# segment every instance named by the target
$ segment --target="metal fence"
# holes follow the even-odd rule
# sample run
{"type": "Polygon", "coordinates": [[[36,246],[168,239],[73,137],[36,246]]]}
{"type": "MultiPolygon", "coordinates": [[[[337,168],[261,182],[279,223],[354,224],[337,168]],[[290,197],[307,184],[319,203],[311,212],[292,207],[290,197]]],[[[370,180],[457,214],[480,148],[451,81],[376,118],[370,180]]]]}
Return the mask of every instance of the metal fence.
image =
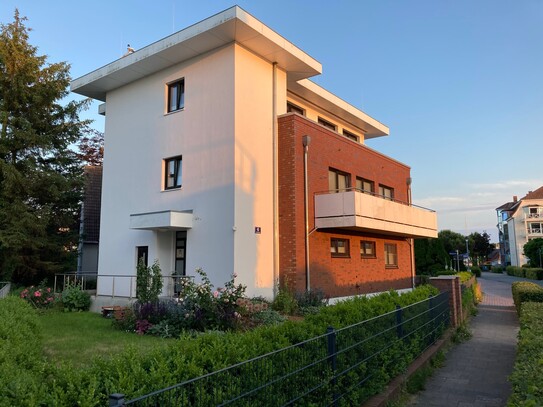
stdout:
{"type": "Polygon", "coordinates": [[[9,282],[4,282],[0,281],[0,298],[5,298],[9,294],[11,287],[11,283],[9,282]]]}
{"type": "Polygon", "coordinates": [[[429,299],[341,329],[328,328],[325,334],[296,344],[166,388],[126,402],[122,394],[110,395],[110,406],[288,406],[292,405],[309,406],[329,406],[360,405],[394,377],[405,371],[410,363],[437,340],[450,323],[449,306],[449,294],[445,292],[429,299]]]}

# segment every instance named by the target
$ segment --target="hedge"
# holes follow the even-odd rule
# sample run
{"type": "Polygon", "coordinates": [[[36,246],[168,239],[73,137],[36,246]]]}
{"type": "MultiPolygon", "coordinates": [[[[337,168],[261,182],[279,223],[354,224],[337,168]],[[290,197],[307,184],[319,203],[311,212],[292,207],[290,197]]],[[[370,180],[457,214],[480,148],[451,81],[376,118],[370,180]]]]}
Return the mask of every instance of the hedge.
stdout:
{"type": "Polygon", "coordinates": [[[524,278],[525,276],[525,268],[514,266],[507,266],[506,269],[507,274],[511,276],[521,277],[524,278]]]}
{"type": "Polygon", "coordinates": [[[512,394],[508,401],[508,406],[538,406],[543,405],[543,303],[526,302],[522,304],[520,318],[520,328],[516,359],[512,375],[509,377],[512,385],[512,394]]]}
{"type": "MultiPolygon", "coordinates": [[[[338,329],[394,310],[396,305],[405,306],[424,300],[439,292],[434,287],[424,286],[402,295],[395,292],[381,294],[372,298],[358,297],[324,308],[317,314],[308,316],[301,322],[288,321],[280,325],[263,327],[241,333],[212,332],[196,335],[187,335],[172,341],[169,347],[155,350],[143,356],[133,349],[129,349],[110,359],[96,358],[87,369],[77,370],[69,366],[56,366],[47,364],[43,356],[33,353],[33,366],[25,365],[20,369],[27,374],[23,392],[14,391],[12,397],[0,387],[0,394],[8,394],[7,398],[1,400],[0,405],[85,406],[107,405],[108,394],[123,393],[129,399],[166,387],[299,342],[323,334],[330,325],[338,329]]],[[[403,356],[402,362],[377,367],[372,382],[360,388],[365,396],[379,392],[387,381],[407,365],[415,355],[415,348],[422,346],[421,341],[415,341],[410,345],[403,343],[391,347],[385,358],[392,357],[400,352],[403,356]]],[[[19,313],[25,314],[29,313],[28,307],[18,304],[10,313],[25,336],[35,324],[30,317],[28,323],[20,320],[19,313]]],[[[5,371],[1,377],[14,377],[5,371]]],[[[34,346],[41,351],[41,346],[34,346]]],[[[4,308],[0,301],[0,309],[4,308]]]]}
{"type": "Polygon", "coordinates": [[[523,281],[519,282],[521,281],[512,283],[512,295],[515,306],[520,316],[521,304],[527,302],[543,302],[543,287],[542,287],[535,283],[523,281]]]}
{"type": "Polygon", "coordinates": [[[525,277],[529,279],[540,280],[542,280],[543,278],[543,268],[529,268],[525,269],[525,277]]]}

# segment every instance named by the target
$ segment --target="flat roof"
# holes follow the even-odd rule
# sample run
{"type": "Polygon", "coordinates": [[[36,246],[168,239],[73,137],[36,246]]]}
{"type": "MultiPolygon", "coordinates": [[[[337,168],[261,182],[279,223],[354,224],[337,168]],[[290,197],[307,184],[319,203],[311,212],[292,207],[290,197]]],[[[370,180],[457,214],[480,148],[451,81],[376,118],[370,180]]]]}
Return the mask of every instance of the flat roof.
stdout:
{"type": "Polygon", "coordinates": [[[282,68],[287,72],[287,79],[292,82],[322,73],[322,67],[320,63],[238,6],[234,6],[219,13],[110,63],[71,82],[71,91],[101,101],[106,101],[106,93],[110,91],[196,56],[233,42],[236,42],[282,68]]]}
{"type": "Polygon", "coordinates": [[[368,139],[389,135],[389,128],[367,114],[308,79],[289,82],[287,87],[288,91],[324,109],[349,123],[351,123],[364,130],[365,134],[363,138],[368,139]]]}

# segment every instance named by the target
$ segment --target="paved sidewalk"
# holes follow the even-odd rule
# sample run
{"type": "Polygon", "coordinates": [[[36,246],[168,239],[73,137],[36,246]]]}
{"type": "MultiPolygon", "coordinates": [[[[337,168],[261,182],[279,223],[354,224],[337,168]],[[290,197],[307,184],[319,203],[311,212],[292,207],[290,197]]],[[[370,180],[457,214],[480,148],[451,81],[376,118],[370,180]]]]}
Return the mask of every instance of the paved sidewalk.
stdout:
{"type": "Polygon", "coordinates": [[[523,279],[489,273],[485,273],[478,279],[484,295],[483,302],[478,306],[479,314],[471,319],[470,327],[473,337],[468,341],[454,346],[446,355],[445,367],[435,370],[433,376],[426,382],[426,390],[413,397],[409,406],[431,407],[435,406],[446,407],[481,407],[485,406],[492,407],[505,406],[512,389],[507,379],[512,371],[515,358],[517,342],[518,322],[511,295],[511,282],[523,279]]]}

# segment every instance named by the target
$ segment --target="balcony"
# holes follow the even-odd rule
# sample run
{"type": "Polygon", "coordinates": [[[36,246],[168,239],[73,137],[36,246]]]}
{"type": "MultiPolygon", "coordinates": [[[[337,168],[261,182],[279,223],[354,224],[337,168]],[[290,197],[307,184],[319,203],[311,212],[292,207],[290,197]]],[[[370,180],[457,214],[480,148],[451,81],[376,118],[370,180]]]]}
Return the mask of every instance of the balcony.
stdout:
{"type": "Polygon", "coordinates": [[[344,192],[315,194],[315,228],[343,228],[365,232],[416,238],[437,238],[437,216],[435,211],[364,193],[358,190],[348,190],[344,192]]]}

